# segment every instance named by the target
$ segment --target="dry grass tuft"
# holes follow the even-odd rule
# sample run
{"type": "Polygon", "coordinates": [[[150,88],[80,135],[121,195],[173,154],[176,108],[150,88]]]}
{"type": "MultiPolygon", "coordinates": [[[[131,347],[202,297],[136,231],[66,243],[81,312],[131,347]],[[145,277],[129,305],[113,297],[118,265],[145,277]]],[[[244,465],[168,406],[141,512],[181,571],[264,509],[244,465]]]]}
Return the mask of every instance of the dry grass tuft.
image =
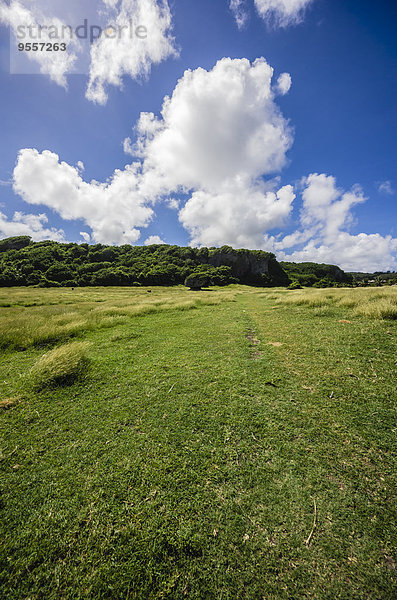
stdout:
{"type": "Polygon", "coordinates": [[[17,397],[15,398],[9,398],[1,400],[0,401],[0,410],[6,410],[11,408],[17,404],[19,402],[20,398],[21,397],[17,397]]]}
{"type": "Polygon", "coordinates": [[[87,366],[87,362],[86,353],[91,344],[87,342],[73,342],[58,347],[44,354],[35,364],[30,371],[28,376],[29,382],[33,388],[37,390],[62,385],[68,385],[85,373],[87,366]]]}
{"type": "Polygon", "coordinates": [[[297,290],[287,296],[283,295],[278,295],[278,302],[283,305],[287,304],[291,304],[299,306],[307,306],[316,309],[319,316],[325,314],[334,308],[343,308],[350,312],[354,316],[361,316],[376,319],[384,319],[393,320],[397,319],[397,287],[374,288],[359,288],[349,289],[345,288],[327,289],[307,289],[297,290]]]}

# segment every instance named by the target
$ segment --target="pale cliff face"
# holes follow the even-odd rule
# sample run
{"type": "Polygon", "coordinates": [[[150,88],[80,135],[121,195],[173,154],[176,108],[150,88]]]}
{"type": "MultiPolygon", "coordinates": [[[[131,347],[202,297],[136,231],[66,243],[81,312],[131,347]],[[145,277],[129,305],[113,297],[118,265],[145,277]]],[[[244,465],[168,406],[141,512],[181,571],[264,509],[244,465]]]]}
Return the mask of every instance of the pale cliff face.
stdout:
{"type": "Polygon", "coordinates": [[[208,259],[208,263],[216,267],[223,265],[229,266],[231,267],[233,276],[240,278],[250,276],[254,276],[262,274],[268,274],[269,270],[269,258],[265,256],[259,257],[251,254],[216,251],[208,259]]]}

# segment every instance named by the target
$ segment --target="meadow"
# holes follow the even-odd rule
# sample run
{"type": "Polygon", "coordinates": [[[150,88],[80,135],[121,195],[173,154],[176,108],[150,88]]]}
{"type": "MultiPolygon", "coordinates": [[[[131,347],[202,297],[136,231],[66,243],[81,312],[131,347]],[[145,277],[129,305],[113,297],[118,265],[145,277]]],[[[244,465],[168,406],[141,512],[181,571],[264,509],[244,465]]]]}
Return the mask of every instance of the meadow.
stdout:
{"type": "Polygon", "coordinates": [[[107,599],[140,600],[285,600],[390,600],[396,596],[396,479],[395,450],[396,424],[397,288],[317,289],[265,289],[234,285],[195,292],[179,287],[130,288],[0,288],[1,397],[0,402],[0,597],[9,600],[107,599]]]}

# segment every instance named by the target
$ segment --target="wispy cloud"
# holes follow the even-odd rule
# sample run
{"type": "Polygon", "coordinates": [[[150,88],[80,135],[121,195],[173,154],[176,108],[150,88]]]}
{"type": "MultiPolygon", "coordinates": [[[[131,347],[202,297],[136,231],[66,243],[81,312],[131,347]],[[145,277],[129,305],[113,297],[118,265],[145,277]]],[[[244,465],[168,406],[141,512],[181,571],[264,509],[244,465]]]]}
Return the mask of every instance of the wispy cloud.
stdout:
{"type": "Polygon", "coordinates": [[[243,29],[246,24],[248,19],[248,14],[246,6],[246,0],[230,0],[230,8],[234,16],[239,29],[243,29]]]}
{"type": "MultiPolygon", "coordinates": [[[[38,42],[37,33],[40,28],[40,42],[53,44],[55,40],[49,35],[51,28],[56,31],[61,31],[66,24],[59,19],[54,17],[48,17],[42,13],[39,6],[34,6],[32,2],[27,3],[22,1],[13,0],[7,5],[2,1],[0,5],[0,22],[9,26],[14,36],[17,38],[17,32],[21,30],[24,34],[23,42],[38,42]],[[29,32],[35,31],[34,35],[29,32]]],[[[48,52],[44,51],[30,52],[25,52],[26,57],[39,65],[41,74],[47,75],[56,83],[66,89],[67,83],[66,75],[72,72],[77,58],[75,51],[79,44],[77,40],[73,40],[68,43],[68,49],[65,51],[56,51],[48,52]]]]}
{"type": "MultiPolygon", "coordinates": [[[[308,7],[314,0],[253,0],[258,14],[269,25],[284,28],[299,23],[303,20],[305,12],[308,7]]],[[[246,0],[230,0],[230,6],[239,28],[243,28],[246,23],[248,15],[246,5],[246,0]]]]}
{"type": "Polygon", "coordinates": [[[117,5],[107,0],[107,4],[112,8],[110,14],[115,27],[120,34],[113,37],[102,36],[92,45],[89,81],[86,96],[89,100],[101,104],[105,104],[107,100],[107,86],[111,85],[121,87],[123,76],[128,76],[134,79],[141,79],[149,76],[152,64],[157,64],[172,56],[177,56],[174,39],[172,35],[172,17],[167,0],[123,0],[117,5]]]}
{"type": "Polygon", "coordinates": [[[395,192],[392,186],[392,184],[390,180],[385,180],[387,181],[381,182],[378,185],[378,191],[383,194],[390,195],[394,195],[395,192]]]}
{"type": "Polygon", "coordinates": [[[141,80],[149,76],[152,66],[178,54],[172,32],[172,16],[167,0],[93,0],[89,3],[71,4],[68,8],[59,3],[50,4],[45,0],[13,0],[8,4],[0,0],[0,23],[9,26],[13,37],[12,45],[15,73],[37,73],[37,64],[41,72],[62,87],[67,88],[67,76],[72,73],[87,74],[89,78],[86,94],[88,100],[101,104],[107,103],[107,87],[112,86],[122,87],[124,77],[141,80]],[[17,45],[23,42],[24,46],[40,43],[65,44],[65,49],[61,51],[18,51],[17,45]],[[62,12],[70,17],[72,22],[67,23],[59,16],[62,12]]]}

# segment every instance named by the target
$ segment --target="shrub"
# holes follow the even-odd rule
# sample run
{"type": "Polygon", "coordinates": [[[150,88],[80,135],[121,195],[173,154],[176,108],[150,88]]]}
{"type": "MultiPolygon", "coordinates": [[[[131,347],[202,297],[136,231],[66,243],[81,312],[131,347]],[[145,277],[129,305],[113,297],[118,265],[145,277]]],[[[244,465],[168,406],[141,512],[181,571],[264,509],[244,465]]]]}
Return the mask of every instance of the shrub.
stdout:
{"type": "Polygon", "coordinates": [[[53,281],[48,280],[47,278],[43,276],[39,282],[38,285],[38,287],[43,288],[60,287],[60,283],[53,281]]]}
{"type": "Polygon", "coordinates": [[[313,284],[313,288],[317,288],[321,289],[333,287],[333,285],[334,285],[332,281],[326,278],[323,278],[313,284]]]}
{"type": "Polygon", "coordinates": [[[302,289],[302,287],[298,281],[292,281],[288,288],[290,290],[302,289]]]}
{"type": "Polygon", "coordinates": [[[197,272],[193,273],[186,278],[185,282],[185,286],[188,287],[193,290],[199,290],[203,287],[204,287],[208,286],[209,282],[209,278],[205,273],[201,273],[197,272]]]}
{"type": "Polygon", "coordinates": [[[87,367],[87,361],[86,354],[87,350],[91,344],[87,342],[73,342],[58,347],[44,354],[35,364],[29,372],[29,380],[33,388],[38,390],[48,387],[54,387],[60,385],[66,385],[70,384],[84,373],[87,367]]]}

